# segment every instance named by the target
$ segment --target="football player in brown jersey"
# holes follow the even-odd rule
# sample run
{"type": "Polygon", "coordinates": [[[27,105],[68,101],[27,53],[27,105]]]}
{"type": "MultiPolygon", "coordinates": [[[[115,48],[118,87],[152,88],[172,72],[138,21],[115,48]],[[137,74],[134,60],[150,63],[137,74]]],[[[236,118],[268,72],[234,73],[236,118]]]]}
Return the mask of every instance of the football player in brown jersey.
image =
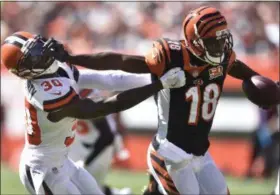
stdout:
{"type": "Polygon", "coordinates": [[[236,58],[233,48],[233,40],[225,18],[220,11],[212,7],[201,7],[190,12],[183,23],[184,40],[173,40],[162,38],[155,41],[151,50],[145,57],[106,52],[87,55],[71,55],[63,49],[62,45],[54,40],[53,44],[49,44],[49,50],[55,58],[61,61],[66,61],[72,64],[77,64],[90,69],[104,70],[109,69],[117,69],[134,73],[151,73],[155,80],[171,68],[180,67],[185,70],[186,80],[185,86],[177,89],[163,90],[156,95],[156,100],[158,108],[158,130],[148,150],[148,165],[151,175],[151,182],[145,194],[229,194],[224,177],[215,164],[208,152],[209,144],[208,135],[211,128],[217,104],[221,94],[225,78],[228,74],[238,79],[246,80],[258,74],[236,58]]]}

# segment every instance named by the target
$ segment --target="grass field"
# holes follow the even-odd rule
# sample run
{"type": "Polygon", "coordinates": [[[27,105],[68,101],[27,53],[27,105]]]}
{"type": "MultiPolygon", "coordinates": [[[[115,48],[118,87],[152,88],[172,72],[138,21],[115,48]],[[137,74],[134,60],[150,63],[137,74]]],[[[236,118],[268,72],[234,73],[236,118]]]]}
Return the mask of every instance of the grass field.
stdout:
{"type": "MultiPolygon", "coordinates": [[[[231,194],[265,194],[269,195],[274,187],[275,183],[275,180],[244,180],[239,178],[227,177],[227,182],[231,192],[231,194]]],[[[108,176],[107,180],[109,184],[115,187],[131,187],[135,195],[136,194],[141,194],[143,186],[147,184],[147,177],[145,173],[141,172],[135,172],[120,170],[115,170],[108,176]]],[[[18,173],[12,171],[3,164],[1,164],[1,194],[27,194],[26,190],[24,189],[19,180],[18,173]]]]}

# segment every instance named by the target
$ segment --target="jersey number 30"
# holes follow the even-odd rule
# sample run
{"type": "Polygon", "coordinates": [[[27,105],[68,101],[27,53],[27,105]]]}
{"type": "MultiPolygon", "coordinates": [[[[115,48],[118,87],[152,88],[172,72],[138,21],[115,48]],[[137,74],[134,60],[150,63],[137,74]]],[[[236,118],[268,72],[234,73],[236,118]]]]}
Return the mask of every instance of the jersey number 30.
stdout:
{"type": "Polygon", "coordinates": [[[190,111],[188,122],[189,125],[197,125],[199,118],[201,112],[201,116],[205,121],[209,121],[213,118],[216,108],[220,94],[220,89],[218,85],[214,83],[213,83],[206,86],[203,94],[201,94],[201,91],[200,86],[195,86],[188,89],[185,95],[186,95],[186,101],[191,102],[190,111]],[[202,107],[201,105],[202,102],[202,107]]]}

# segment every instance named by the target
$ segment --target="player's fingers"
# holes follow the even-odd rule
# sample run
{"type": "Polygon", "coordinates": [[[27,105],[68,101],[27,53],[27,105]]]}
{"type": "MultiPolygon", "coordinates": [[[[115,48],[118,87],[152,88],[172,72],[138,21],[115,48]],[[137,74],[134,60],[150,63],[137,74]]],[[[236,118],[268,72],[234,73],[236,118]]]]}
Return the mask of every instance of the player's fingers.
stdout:
{"type": "Polygon", "coordinates": [[[173,71],[176,73],[180,71],[182,69],[179,67],[175,67],[177,68],[173,68],[173,71]]]}
{"type": "Polygon", "coordinates": [[[174,68],[168,71],[168,73],[172,75],[173,74],[174,74],[179,71],[180,71],[180,68],[178,67],[176,68],[174,68]]]}

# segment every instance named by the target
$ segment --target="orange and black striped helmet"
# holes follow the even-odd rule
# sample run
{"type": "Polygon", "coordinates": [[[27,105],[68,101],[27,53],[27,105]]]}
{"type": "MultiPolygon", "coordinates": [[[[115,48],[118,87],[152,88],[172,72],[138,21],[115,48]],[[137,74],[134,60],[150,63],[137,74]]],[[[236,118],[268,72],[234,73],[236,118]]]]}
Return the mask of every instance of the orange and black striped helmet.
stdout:
{"type": "Polygon", "coordinates": [[[206,7],[201,7],[190,12],[183,22],[183,28],[186,44],[190,51],[196,56],[202,60],[212,65],[217,65],[222,63],[224,59],[226,53],[232,51],[233,43],[232,36],[227,26],[227,22],[225,18],[216,8],[210,7],[204,6],[206,7]]]}
{"type": "Polygon", "coordinates": [[[31,79],[43,74],[54,62],[54,58],[43,54],[45,39],[38,35],[34,35],[28,32],[19,31],[13,34],[5,39],[1,47],[1,65],[3,65],[10,71],[16,75],[22,78],[27,79],[31,79]]]}

